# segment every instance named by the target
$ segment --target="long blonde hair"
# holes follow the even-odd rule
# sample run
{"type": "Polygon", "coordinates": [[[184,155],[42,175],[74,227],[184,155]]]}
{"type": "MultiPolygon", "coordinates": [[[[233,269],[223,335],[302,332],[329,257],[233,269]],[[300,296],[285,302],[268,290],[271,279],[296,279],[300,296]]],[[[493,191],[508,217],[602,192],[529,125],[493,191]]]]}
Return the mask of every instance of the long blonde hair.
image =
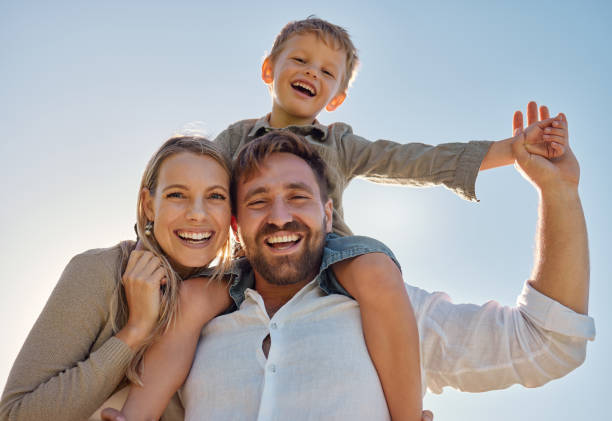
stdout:
{"type": "MultiPolygon", "coordinates": [[[[182,280],[170,264],[166,255],[157,242],[154,235],[145,235],[145,226],[148,222],[145,212],[142,192],[145,188],[153,195],[157,187],[159,174],[162,163],[169,157],[179,153],[186,152],[211,157],[223,167],[227,174],[231,177],[230,165],[228,160],[214,143],[202,137],[196,136],[175,136],[166,141],[151,158],[146,167],[140,185],[137,206],[137,219],[136,228],[141,245],[160,259],[166,272],[167,283],[162,289],[160,311],[156,325],[144,342],[137,350],[128,367],[126,375],[130,381],[142,385],[139,373],[144,354],[154,341],[169,328],[176,318],[179,308],[179,287],[182,280]]],[[[127,322],[129,315],[129,310],[125,293],[121,280],[124,271],[130,254],[134,247],[134,242],[122,242],[120,263],[118,267],[118,281],[111,300],[110,309],[113,330],[116,334],[127,322]]],[[[231,236],[228,231],[228,238],[226,242],[221,248],[217,256],[218,264],[211,276],[211,281],[219,281],[230,266],[231,254],[231,236]]]]}

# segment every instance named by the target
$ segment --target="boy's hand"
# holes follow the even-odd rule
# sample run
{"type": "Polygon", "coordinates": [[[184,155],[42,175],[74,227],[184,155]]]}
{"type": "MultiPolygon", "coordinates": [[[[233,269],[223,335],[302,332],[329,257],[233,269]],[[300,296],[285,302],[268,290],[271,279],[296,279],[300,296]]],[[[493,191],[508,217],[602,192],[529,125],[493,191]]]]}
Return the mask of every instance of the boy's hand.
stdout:
{"type": "Polygon", "coordinates": [[[528,126],[523,132],[523,114],[519,111],[515,112],[513,120],[513,134],[516,136],[523,133],[525,140],[525,147],[529,153],[550,159],[554,158],[558,158],[565,153],[565,148],[568,143],[568,137],[567,122],[564,115],[560,114],[551,120],[547,106],[542,106],[539,108],[540,120],[538,120],[538,108],[536,103],[532,101],[527,105],[527,120],[528,126]]]}

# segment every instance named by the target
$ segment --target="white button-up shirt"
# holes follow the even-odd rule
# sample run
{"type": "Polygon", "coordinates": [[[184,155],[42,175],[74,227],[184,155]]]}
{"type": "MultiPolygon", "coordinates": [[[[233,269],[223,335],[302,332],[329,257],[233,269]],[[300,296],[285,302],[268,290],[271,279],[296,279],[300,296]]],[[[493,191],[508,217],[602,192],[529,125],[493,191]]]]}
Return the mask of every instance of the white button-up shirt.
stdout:
{"type": "MultiPolygon", "coordinates": [[[[186,420],[390,420],[380,383],[364,342],[358,303],[342,295],[326,295],[313,280],[269,319],[261,295],[249,288],[239,310],[212,320],[204,329],[190,374],[182,390],[182,397],[186,410],[186,420]],[[268,334],[272,339],[267,360],[262,350],[262,342],[268,334]]],[[[586,350],[586,340],[594,338],[595,330],[592,318],[574,312],[538,292],[526,284],[513,309],[491,301],[481,306],[452,303],[445,293],[432,293],[407,285],[407,289],[416,314],[421,344],[422,377],[427,389],[440,394],[444,385],[474,392],[504,388],[516,383],[530,387],[537,386],[564,375],[582,363],[586,350]]]]}

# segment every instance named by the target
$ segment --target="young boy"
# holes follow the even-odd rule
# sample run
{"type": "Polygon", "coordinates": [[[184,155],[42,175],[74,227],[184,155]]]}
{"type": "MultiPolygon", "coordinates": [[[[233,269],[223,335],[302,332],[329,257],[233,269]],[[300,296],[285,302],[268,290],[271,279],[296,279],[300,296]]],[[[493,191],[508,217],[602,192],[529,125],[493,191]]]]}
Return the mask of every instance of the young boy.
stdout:
{"type": "MultiPolygon", "coordinates": [[[[353,177],[363,177],[376,182],[420,186],[444,185],[467,200],[475,200],[475,180],[479,170],[514,163],[511,147],[514,138],[493,142],[450,143],[433,146],[417,143],[401,144],[385,140],[371,142],[352,133],[352,128],[343,122],[324,126],[315,119],[322,110],[333,111],[345,101],[350,83],[355,76],[358,60],[355,48],[346,30],[316,17],[288,23],[280,32],[262,66],[262,79],[268,85],[273,102],[271,113],[259,119],[243,120],[230,126],[215,139],[233,158],[243,145],[254,140],[271,130],[285,128],[306,137],[328,164],[331,188],[330,193],[334,205],[333,231],[342,236],[352,235],[343,218],[342,194],[353,177]]],[[[411,307],[401,277],[392,261],[384,254],[375,252],[333,266],[334,272],[344,288],[360,305],[365,340],[381,381],[392,419],[397,420],[405,419],[413,403],[407,396],[414,384],[408,380],[415,375],[406,356],[415,339],[408,335],[411,307]]],[[[554,120],[548,118],[548,111],[543,107],[541,114],[544,121],[528,127],[524,134],[530,147],[530,152],[551,158],[563,154],[566,137],[561,116],[554,120]],[[547,126],[549,133],[543,134],[547,126]]],[[[536,105],[532,102],[529,107],[532,115],[536,105]]]]}
{"type": "MultiPolygon", "coordinates": [[[[327,164],[329,171],[330,196],[333,200],[333,231],[343,237],[353,234],[343,220],[342,193],[352,178],[363,177],[378,182],[420,186],[444,185],[467,200],[475,200],[474,184],[478,171],[514,162],[511,146],[514,138],[493,142],[452,143],[435,146],[420,144],[400,144],[384,140],[372,142],[353,134],[351,127],[342,122],[324,126],[315,119],[323,109],[334,111],[346,98],[348,87],[356,72],[358,57],[347,32],[342,28],[317,18],[288,23],[280,32],[262,66],[262,79],[268,86],[273,99],[272,111],[263,118],[236,122],[215,139],[233,158],[242,146],[275,129],[285,128],[303,136],[313,145],[327,164]]],[[[377,370],[393,420],[414,419],[415,405],[421,405],[409,396],[420,395],[418,339],[414,337],[415,325],[410,302],[397,267],[385,253],[371,253],[332,266],[347,295],[354,297],[359,302],[365,340],[373,362],[377,370]]],[[[530,152],[550,158],[563,155],[567,134],[562,117],[551,120],[545,107],[541,111],[542,121],[529,126],[520,136],[525,136],[530,152]]],[[[529,114],[533,115],[535,104],[530,103],[529,114]]]]}

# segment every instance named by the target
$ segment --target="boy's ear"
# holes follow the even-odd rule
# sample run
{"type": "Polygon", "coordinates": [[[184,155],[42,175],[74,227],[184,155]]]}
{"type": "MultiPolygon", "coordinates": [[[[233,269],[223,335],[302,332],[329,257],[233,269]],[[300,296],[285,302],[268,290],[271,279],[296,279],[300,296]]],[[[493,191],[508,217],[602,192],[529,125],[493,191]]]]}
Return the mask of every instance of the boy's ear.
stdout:
{"type": "Polygon", "coordinates": [[[155,219],[153,202],[153,198],[148,188],[143,188],[141,191],[141,200],[143,207],[145,215],[149,221],[154,221],[155,219]]]}
{"type": "Polygon", "coordinates": [[[273,74],[273,66],[271,61],[269,57],[266,57],[262,65],[262,76],[261,74],[262,79],[266,84],[270,84],[272,83],[274,79],[273,74]]]}
{"type": "Polygon", "coordinates": [[[338,94],[333,98],[330,101],[326,106],[325,109],[330,112],[333,111],[339,107],[344,101],[347,95],[346,92],[343,92],[338,94]]]}

